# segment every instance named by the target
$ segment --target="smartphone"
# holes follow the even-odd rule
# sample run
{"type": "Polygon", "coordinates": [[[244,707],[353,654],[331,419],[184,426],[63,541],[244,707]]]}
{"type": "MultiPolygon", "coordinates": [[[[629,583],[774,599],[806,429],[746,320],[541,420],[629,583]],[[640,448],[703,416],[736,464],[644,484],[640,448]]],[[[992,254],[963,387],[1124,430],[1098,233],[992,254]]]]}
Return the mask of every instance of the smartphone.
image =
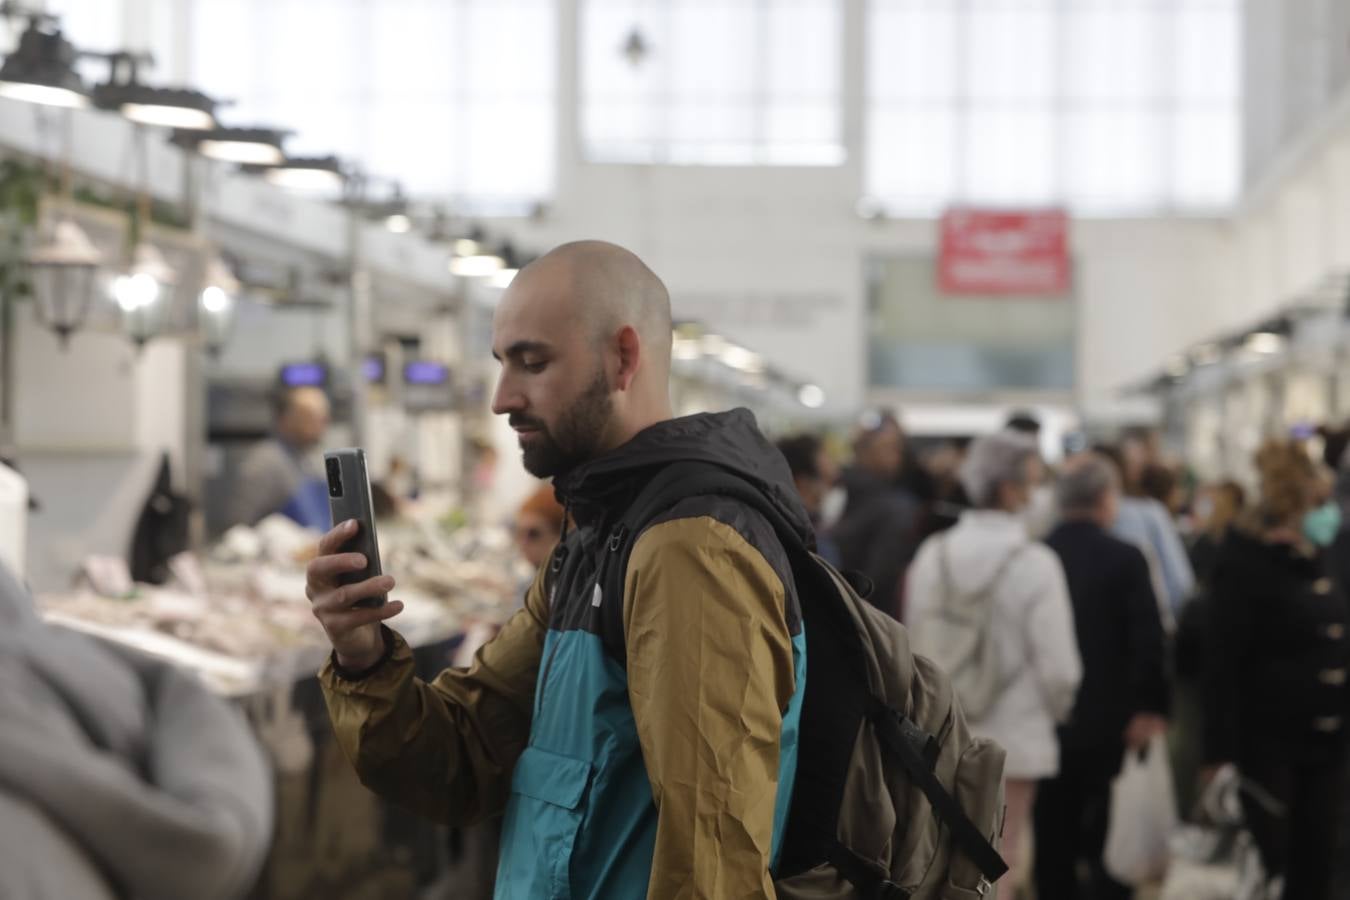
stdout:
{"type": "MultiPolygon", "coordinates": [[[[353,518],[359,523],[358,533],[338,549],[338,553],[359,552],[367,558],[367,564],[363,569],[339,576],[338,582],[343,585],[357,583],[382,574],[373,509],[373,505],[365,453],[361,448],[345,448],[325,452],[325,460],[330,510],[334,525],[353,518]]],[[[372,608],[384,605],[388,597],[382,595],[357,601],[354,606],[372,608]]]]}

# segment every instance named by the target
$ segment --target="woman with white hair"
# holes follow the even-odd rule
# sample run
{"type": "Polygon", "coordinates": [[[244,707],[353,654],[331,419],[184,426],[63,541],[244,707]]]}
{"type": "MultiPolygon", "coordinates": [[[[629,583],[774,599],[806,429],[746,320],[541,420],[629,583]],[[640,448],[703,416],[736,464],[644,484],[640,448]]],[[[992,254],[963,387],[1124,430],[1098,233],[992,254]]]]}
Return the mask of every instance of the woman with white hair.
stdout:
{"type": "Polygon", "coordinates": [[[1049,548],[1030,539],[1022,514],[1043,471],[1035,442],[1024,435],[1006,430],[974,441],[960,471],[961,479],[973,505],[952,529],[930,538],[919,551],[909,573],[907,621],[914,651],[933,659],[949,673],[973,733],[996,741],[1008,751],[1005,770],[1007,810],[1002,852],[1012,869],[1001,881],[1009,898],[1024,876],[1021,838],[1028,827],[1037,781],[1058,774],[1060,753],[1055,727],[1072,709],[1081,674],[1072,610],[1061,563],[1049,548]]]}

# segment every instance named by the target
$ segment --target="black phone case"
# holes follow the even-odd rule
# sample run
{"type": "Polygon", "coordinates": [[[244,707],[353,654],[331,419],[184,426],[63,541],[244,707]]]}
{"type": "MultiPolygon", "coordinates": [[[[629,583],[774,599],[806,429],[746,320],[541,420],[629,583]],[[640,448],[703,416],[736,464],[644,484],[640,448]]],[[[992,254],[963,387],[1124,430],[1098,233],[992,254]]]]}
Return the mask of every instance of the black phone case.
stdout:
{"type": "MultiPolygon", "coordinates": [[[[364,554],[368,565],[363,569],[339,576],[337,581],[343,585],[357,583],[382,574],[373,509],[373,504],[364,451],[359,448],[344,448],[325,453],[325,466],[328,484],[330,510],[334,526],[351,518],[359,523],[358,533],[339,548],[339,553],[356,552],[364,554]]],[[[388,597],[381,595],[357,601],[354,605],[358,607],[373,608],[385,605],[388,597]]]]}

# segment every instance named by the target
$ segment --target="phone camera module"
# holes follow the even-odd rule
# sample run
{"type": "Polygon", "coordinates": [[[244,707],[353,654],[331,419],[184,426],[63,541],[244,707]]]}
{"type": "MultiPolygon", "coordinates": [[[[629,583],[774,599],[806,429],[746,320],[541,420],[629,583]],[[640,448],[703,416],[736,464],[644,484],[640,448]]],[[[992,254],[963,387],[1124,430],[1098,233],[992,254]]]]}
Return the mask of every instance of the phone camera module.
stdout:
{"type": "Polygon", "coordinates": [[[339,497],[343,496],[343,489],[341,475],[341,468],[338,460],[334,458],[327,458],[326,465],[329,493],[331,497],[339,497]]]}

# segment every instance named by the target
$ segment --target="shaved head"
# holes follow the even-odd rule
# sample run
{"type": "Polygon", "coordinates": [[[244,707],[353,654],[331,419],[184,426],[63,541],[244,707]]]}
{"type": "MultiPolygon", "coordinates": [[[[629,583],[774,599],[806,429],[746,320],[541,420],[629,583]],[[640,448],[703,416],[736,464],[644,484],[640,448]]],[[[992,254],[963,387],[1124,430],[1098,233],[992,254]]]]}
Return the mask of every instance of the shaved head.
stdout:
{"type": "Polygon", "coordinates": [[[631,251],[610,243],[588,240],[561,245],[519,271],[501,298],[494,318],[493,353],[503,366],[492,407],[518,431],[527,469],[540,476],[557,475],[632,438],[639,430],[671,417],[669,393],[672,329],[669,293],[659,277],[631,251]]]}
{"type": "Polygon", "coordinates": [[[664,360],[668,371],[671,350],[672,322],[669,293],[661,279],[634,253],[615,244],[596,240],[581,240],[560,245],[521,270],[512,283],[512,288],[531,289],[534,282],[548,282],[554,291],[562,288],[576,305],[575,312],[596,340],[601,341],[627,324],[637,330],[647,351],[664,360]]]}

